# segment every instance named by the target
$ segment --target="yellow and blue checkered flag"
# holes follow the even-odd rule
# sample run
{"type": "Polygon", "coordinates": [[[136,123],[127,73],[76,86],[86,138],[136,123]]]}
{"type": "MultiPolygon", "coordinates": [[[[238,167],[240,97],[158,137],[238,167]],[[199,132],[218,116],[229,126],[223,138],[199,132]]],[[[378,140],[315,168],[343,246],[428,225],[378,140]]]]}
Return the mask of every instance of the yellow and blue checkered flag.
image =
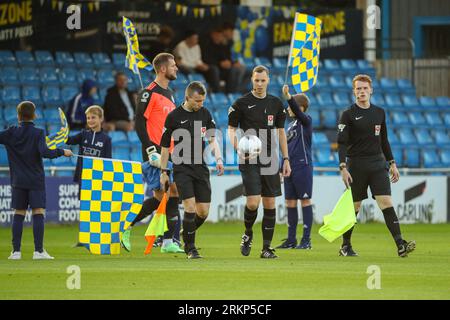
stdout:
{"type": "Polygon", "coordinates": [[[57,108],[59,109],[59,113],[62,126],[60,130],[55,134],[46,137],[46,143],[48,148],[52,150],[62,146],[63,145],[67,142],[69,134],[69,128],[67,120],[64,113],[61,108],[57,108]]]}
{"type": "Polygon", "coordinates": [[[291,67],[291,74],[292,84],[297,92],[305,92],[310,89],[315,85],[317,79],[319,63],[320,45],[321,20],[312,16],[296,13],[293,36],[291,43],[291,48],[288,62],[291,67]]]}
{"type": "Polygon", "coordinates": [[[80,203],[80,223],[79,242],[86,247],[93,254],[119,254],[122,234],[129,226],[141,209],[144,198],[144,189],[141,163],[137,162],[110,159],[83,157],[83,164],[80,203]]]}
{"type": "Polygon", "coordinates": [[[125,62],[125,66],[131,70],[132,70],[134,74],[139,74],[139,69],[145,69],[151,71],[153,68],[150,62],[140,53],[139,49],[139,45],[136,30],[132,22],[127,18],[123,16],[123,30],[127,43],[127,54],[125,62]]]}

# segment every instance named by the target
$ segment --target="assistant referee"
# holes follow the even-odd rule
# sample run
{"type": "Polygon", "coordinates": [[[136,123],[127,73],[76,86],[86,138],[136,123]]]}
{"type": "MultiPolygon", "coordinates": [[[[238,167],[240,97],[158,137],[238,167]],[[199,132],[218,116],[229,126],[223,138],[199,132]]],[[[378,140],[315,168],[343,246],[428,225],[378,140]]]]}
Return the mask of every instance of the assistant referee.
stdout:
{"type": "MultiPolygon", "coordinates": [[[[383,109],[372,104],[370,100],[373,91],[371,78],[367,75],[356,75],[353,80],[353,91],[356,101],[350,108],[343,112],[338,125],[339,167],[343,181],[347,188],[351,187],[355,211],[357,215],[363,200],[367,198],[367,188],[370,187],[372,195],[383,213],[386,224],[397,246],[399,257],[405,257],[415,249],[415,241],[406,241],[402,238],[399,222],[392,202],[390,181],[395,184],[399,179],[399,172],[396,165],[387,136],[386,121],[386,116],[383,109]],[[386,163],[386,160],[389,164],[389,170],[386,163]]],[[[343,243],[339,252],[340,256],[358,256],[352,248],[351,242],[352,228],[343,235],[343,243]]]]}

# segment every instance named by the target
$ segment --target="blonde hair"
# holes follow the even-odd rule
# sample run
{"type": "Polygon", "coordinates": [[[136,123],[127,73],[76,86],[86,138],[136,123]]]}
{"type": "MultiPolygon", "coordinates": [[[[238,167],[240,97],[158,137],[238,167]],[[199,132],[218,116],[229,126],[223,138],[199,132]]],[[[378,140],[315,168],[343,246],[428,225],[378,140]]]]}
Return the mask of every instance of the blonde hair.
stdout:
{"type": "Polygon", "coordinates": [[[372,87],[372,80],[370,76],[365,74],[358,74],[353,78],[352,83],[353,88],[355,88],[355,83],[356,81],[360,81],[369,83],[370,87],[372,87]]]}
{"type": "Polygon", "coordinates": [[[97,115],[99,118],[103,118],[104,114],[102,107],[101,107],[97,105],[93,105],[89,107],[88,107],[85,112],[86,115],[90,113],[91,114],[97,115]]]}

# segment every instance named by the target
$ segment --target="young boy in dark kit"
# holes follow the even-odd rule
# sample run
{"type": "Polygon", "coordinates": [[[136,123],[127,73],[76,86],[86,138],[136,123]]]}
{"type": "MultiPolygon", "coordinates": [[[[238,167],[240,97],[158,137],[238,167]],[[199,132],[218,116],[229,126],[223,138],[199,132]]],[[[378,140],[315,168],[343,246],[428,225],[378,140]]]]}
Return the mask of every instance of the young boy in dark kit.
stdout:
{"type": "Polygon", "coordinates": [[[12,189],[12,206],[15,210],[12,227],[12,238],[13,250],[8,259],[13,260],[21,260],[21,241],[23,228],[23,224],[28,207],[32,209],[33,221],[33,229],[35,249],[33,256],[34,260],[53,259],[43,248],[44,226],[44,216],[46,204],[45,181],[45,176],[42,158],[56,158],[62,156],[69,157],[73,155],[70,150],[62,149],[49,150],[46,144],[44,130],[35,127],[33,121],[36,117],[36,107],[31,101],[23,101],[17,107],[19,126],[12,126],[4,131],[0,131],[0,144],[4,144],[7,151],[9,164],[12,189]]]}

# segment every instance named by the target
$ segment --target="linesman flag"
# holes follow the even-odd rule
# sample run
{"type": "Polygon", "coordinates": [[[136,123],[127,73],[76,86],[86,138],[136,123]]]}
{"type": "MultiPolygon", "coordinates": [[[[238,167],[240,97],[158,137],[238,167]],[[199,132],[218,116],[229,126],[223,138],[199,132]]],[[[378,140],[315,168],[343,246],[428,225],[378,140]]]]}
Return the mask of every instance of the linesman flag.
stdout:
{"type": "Polygon", "coordinates": [[[317,79],[319,63],[320,46],[321,20],[315,17],[297,12],[296,14],[291,42],[291,47],[287,65],[291,66],[291,74],[292,84],[297,92],[305,92],[312,88],[315,84],[317,79]]]}
{"type": "Polygon", "coordinates": [[[351,190],[349,187],[340,198],[334,208],[331,214],[324,216],[324,224],[319,230],[319,234],[323,237],[330,242],[332,242],[354,226],[356,223],[356,217],[351,190]]]}
{"type": "Polygon", "coordinates": [[[150,254],[152,250],[154,242],[157,236],[163,235],[168,229],[166,215],[166,205],[168,198],[166,193],[165,193],[155,213],[155,215],[152,219],[147,229],[145,234],[145,238],[147,241],[147,246],[144,252],[145,255],[150,254]]]}
{"type": "Polygon", "coordinates": [[[145,69],[151,71],[153,68],[150,62],[140,53],[139,48],[138,38],[135,27],[129,18],[123,17],[123,30],[127,43],[127,54],[125,62],[125,66],[131,70],[132,70],[134,74],[138,74],[140,69],[145,69]]]}
{"type": "Polygon", "coordinates": [[[46,136],[46,143],[48,148],[53,150],[59,147],[60,147],[67,142],[69,134],[69,129],[67,120],[65,115],[61,108],[58,108],[60,117],[61,124],[62,126],[60,130],[55,134],[49,135],[51,136],[46,136]]]}
{"type": "Polygon", "coordinates": [[[141,163],[137,162],[110,159],[83,157],[83,164],[80,203],[80,223],[79,242],[83,245],[93,254],[119,254],[122,234],[129,226],[141,209],[144,198],[144,190],[141,163]]]}

